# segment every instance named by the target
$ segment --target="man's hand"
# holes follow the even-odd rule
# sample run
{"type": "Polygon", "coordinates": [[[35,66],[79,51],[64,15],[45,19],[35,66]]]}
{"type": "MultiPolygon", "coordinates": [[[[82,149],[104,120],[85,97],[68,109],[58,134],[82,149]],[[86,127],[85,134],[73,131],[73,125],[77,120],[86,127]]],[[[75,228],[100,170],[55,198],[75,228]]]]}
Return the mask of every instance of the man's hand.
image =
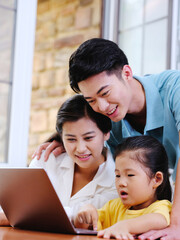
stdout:
{"type": "Polygon", "coordinates": [[[59,142],[55,140],[51,142],[48,142],[44,143],[39,146],[38,147],[33,154],[32,157],[33,159],[36,156],[39,161],[40,158],[43,150],[45,150],[44,161],[47,161],[51,152],[53,153],[55,157],[59,156],[61,153],[65,152],[65,150],[62,144],[62,143],[59,142]]]}
{"type": "Polygon", "coordinates": [[[139,236],[138,239],[143,240],[148,239],[153,240],[161,238],[159,239],[164,240],[179,240],[180,238],[180,226],[170,225],[170,226],[162,230],[152,230],[139,236]]]}
{"type": "Polygon", "coordinates": [[[80,209],[80,210],[76,217],[75,218],[74,223],[75,227],[88,228],[89,226],[93,226],[93,230],[97,230],[98,214],[96,209],[93,205],[89,204],[84,206],[80,209]]]}

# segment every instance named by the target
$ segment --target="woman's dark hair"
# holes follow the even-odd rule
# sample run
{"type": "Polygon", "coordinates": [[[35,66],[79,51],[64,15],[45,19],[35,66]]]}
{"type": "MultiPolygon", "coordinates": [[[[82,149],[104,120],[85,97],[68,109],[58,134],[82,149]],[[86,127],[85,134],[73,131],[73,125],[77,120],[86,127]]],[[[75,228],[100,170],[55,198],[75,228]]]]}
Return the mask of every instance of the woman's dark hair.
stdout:
{"type": "Polygon", "coordinates": [[[115,159],[124,152],[127,151],[135,151],[133,160],[134,159],[138,161],[145,167],[150,171],[149,177],[151,178],[155,175],[157,171],[159,171],[163,173],[163,181],[161,185],[156,189],[157,199],[160,200],[166,199],[170,201],[171,201],[171,188],[169,179],[168,166],[168,157],[165,149],[163,145],[156,139],[150,136],[138,136],[134,137],[130,137],[126,139],[125,139],[123,143],[118,145],[116,149],[114,157],[115,157],[115,159]]]}
{"type": "Polygon", "coordinates": [[[104,71],[109,75],[115,73],[118,77],[121,76],[121,71],[124,65],[128,65],[128,61],[126,56],[123,51],[119,48],[117,44],[109,40],[104,39],[100,38],[93,38],[88,40],[81,44],[77,50],[72,54],[69,60],[69,73],[70,85],[73,90],[78,93],[80,90],[77,84],[82,81],[87,79],[87,78],[100,73],[104,71]]]}
{"type": "Polygon", "coordinates": [[[64,123],[67,122],[74,122],[84,117],[89,117],[92,121],[96,123],[99,129],[104,133],[108,133],[111,129],[111,120],[107,117],[99,113],[95,112],[84,98],[82,95],[74,95],[74,96],[66,100],[62,105],[58,111],[56,124],[56,128],[57,132],[61,135],[62,133],[62,128],[64,123]]]}

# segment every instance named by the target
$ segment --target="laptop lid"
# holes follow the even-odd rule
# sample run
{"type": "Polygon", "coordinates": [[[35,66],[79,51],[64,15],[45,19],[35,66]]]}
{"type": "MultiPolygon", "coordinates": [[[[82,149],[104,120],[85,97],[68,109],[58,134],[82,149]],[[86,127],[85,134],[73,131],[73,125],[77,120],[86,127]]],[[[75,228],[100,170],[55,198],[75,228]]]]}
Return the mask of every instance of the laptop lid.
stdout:
{"type": "Polygon", "coordinates": [[[81,229],[75,229],[73,225],[69,219],[61,203],[47,174],[44,169],[20,168],[0,168],[0,204],[9,221],[11,226],[20,228],[24,229],[33,230],[53,232],[73,234],[95,234],[98,232],[89,230],[81,229]]]}

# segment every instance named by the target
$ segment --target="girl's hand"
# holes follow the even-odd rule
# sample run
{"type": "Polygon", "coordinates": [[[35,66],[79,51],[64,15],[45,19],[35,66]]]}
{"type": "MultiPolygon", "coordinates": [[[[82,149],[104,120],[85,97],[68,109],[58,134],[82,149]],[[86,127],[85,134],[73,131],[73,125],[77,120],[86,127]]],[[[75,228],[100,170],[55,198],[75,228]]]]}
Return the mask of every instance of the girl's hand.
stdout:
{"type": "Polygon", "coordinates": [[[89,204],[84,206],[80,209],[80,210],[76,217],[75,216],[74,225],[77,227],[85,228],[89,228],[89,226],[92,226],[93,228],[93,230],[97,230],[98,214],[96,209],[93,205],[89,204]]]}
{"type": "Polygon", "coordinates": [[[134,239],[133,235],[129,233],[127,225],[123,223],[123,221],[122,221],[120,222],[119,222],[110,227],[103,230],[99,231],[97,236],[100,237],[108,239],[112,238],[112,237],[116,239],[125,240],[134,240],[134,239]]]}
{"type": "Polygon", "coordinates": [[[61,153],[65,152],[65,150],[62,144],[62,143],[59,142],[55,140],[51,142],[48,142],[44,143],[39,146],[38,147],[33,154],[32,157],[33,159],[36,156],[39,161],[40,158],[43,150],[45,150],[44,161],[46,162],[48,159],[51,152],[53,153],[55,157],[59,156],[61,153]]]}

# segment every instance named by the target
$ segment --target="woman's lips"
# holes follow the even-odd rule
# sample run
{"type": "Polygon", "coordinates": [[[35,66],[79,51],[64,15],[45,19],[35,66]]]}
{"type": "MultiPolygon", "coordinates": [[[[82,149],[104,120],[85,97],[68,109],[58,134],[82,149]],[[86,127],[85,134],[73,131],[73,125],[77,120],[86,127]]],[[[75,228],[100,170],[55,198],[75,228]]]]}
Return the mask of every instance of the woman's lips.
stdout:
{"type": "Polygon", "coordinates": [[[85,154],[83,155],[76,155],[77,158],[82,161],[86,161],[89,160],[89,159],[91,155],[92,154],[85,154]]]}

